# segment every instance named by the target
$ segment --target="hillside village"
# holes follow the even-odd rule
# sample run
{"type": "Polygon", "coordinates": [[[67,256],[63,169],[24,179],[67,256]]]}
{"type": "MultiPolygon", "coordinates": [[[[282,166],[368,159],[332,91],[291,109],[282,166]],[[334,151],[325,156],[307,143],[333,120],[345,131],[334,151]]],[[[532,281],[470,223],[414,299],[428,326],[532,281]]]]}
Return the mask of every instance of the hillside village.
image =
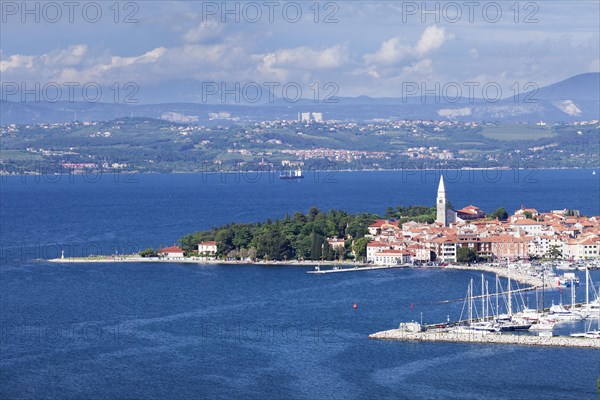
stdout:
{"type": "Polygon", "coordinates": [[[444,181],[442,176],[438,188],[437,203],[437,219],[433,224],[419,223],[412,221],[401,224],[397,221],[380,219],[369,227],[369,236],[371,240],[367,245],[367,261],[379,265],[389,265],[401,263],[454,262],[459,261],[458,254],[461,248],[472,249],[477,258],[489,261],[510,261],[533,258],[562,258],[571,260],[592,259],[600,259],[600,216],[582,217],[577,210],[553,210],[549,212],[540,212],[536,209],[523,207],[517,210],[504,221],[488,218],[478,207],[471,205],[455,211],[448,207],[444,181]]]}

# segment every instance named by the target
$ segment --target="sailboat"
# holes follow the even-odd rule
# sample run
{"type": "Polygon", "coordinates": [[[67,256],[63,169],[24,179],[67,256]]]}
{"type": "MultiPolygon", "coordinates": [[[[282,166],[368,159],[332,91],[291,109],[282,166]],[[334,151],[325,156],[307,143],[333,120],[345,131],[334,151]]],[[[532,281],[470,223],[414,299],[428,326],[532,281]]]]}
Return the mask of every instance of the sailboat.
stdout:
{"type": "Polygon", "coordinates": [[[596,291],[595,287],[590,275],[588,267],[586,265],[585,269],[586,279],[586,298],[585,302],[582,306],[578,308],[573,310],[579,313],[586,318],[600,318],[600,297],[596,291]],[[594,299],[590,302],[590,288],[594,299]]]}
{"type": "Polygon", "coordinates": [[[513,317],[512,302],[511,284],[510,273],[510,268],[508,268],[507,280],[507,314],[503,315],[498,315],[496,319],[496,323],[494,326],[495,330],[501,332],[505,331],[524,330],[528,330],[533,324],[529,321],[521,318],[517,315],[513,317]]]}
{"type": "Polygon", "coordinates": [[[598,326],[597,330],[591,330],[591,324],[592,324],[591,320],[585,332],[578,333],[574,333],[569,336],[574,337],[579,337],[595,339],[600,339],[600,320],[599,318],[598,326]]]}
{"type": "MultiPolygon", "coordinates": [[[[590,318],[589,324],[584,332],[571,334],[572,337],[580,337],[587,338],[600,339],[600,298],[597,294],[595,300],[591,302],[589,300],[589,286],[591,279],[588,268],[586,266],[586,300],[584,312],[588,312],[588,318],[590,318]],[[593,318],[598,318],[598,325],[597,330],[591,330],[592,321],[591,320],[593,318]]],[[[592,281],[592,288],[595,290],[592,281]]]]}
{"type": "MultiPolygon", "coordinates": [[[[481,334],[487,334],[494,331],[493,326],[490,322],[486,322],[484,318],[482,318],[478,321],[475,320],[474,315],[477,312],[474,304],[473,293],[473,278],[470,282],[467,289],[467,295],[463,304],[463,312],[466,304],[468,308],[468,319],[466,324],[460,325],[452,329],[452,332],[458,333],[481,334]]],[[[462,319],[462,311],[461,315],[460,319],[462,319]]]]}

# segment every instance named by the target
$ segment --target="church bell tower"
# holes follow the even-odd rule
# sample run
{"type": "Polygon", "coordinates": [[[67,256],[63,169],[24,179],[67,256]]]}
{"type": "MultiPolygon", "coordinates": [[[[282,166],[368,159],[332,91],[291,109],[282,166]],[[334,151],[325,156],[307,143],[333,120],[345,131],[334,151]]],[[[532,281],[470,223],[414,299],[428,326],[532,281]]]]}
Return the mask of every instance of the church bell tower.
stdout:
{"type": "Polygon", "coordinates": [[[443,176],[440,176],[440,179],[438,187],[437,196],[437,200],[436,204],[437,208],[437,215],[436,222],[441,224],[446,227],[448,223],[447,208],[447,203],[446,194],[443,176]]]}

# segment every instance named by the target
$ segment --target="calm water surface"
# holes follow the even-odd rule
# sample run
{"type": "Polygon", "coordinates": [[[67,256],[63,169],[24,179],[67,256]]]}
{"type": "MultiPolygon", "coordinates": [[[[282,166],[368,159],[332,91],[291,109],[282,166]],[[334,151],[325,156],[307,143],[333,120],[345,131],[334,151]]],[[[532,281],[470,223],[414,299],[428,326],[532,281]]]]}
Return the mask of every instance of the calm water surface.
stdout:
{"type": "MultiPolygon", "coordinates": [[[[51,264],[35,259],[53,257],[63,249],[67,255],[102,254],[175,242],[183,234],[231,221],[255,221],[313,207],[383,212],[388,205],[433,204],[439,174],[377,173],[336,173],[326,177],[309,175],[303,182],[289,183],[276,179],[210,175],[150,175],[133,177],[137,182],[123,182],[123,177],[103,176],[94,183],[81,177],[56,179],[12,178],[2,180],[0,203],[2,258],[0,270],[0,398],[42,398],[65,399],[101,398],[344,399],[484,399],[597,399],[596,381],[600,373],[600,352],[580,349],[545,349],[528,347],[370,341],[367,335],[407,320],[439,321],[460,316],[462,302],[440,305],[438,301],[463,297],[470,277],[479,282],[480,274],[466,271],[398,270],[316,276],[305,274],[307,267],[205,266],[173,264],[51,264]]],[[[514,171],[504,171],[498,179],[479,172],[472,178],[464,172],[453,180],[449,172],[446,179],[450,200],[457,208],[472,203],[490,211],[501,205],[512,211],[522,204],[540,209],[577,208],[587,215],[599,215],[599,180],[588,171],[536,171],[532,176],[515,178],[514,171]]],[[[560,301],[558,291],[546,294],[546,301],[560,301]]],[[[582,327],[568,324],[561,329],[566,334],[582,327]]],[[[523,301],[535,304],[535,295],[530,293],[523,301]]],[[[583,298],[582,286],[576,296],[583,298]]]]}

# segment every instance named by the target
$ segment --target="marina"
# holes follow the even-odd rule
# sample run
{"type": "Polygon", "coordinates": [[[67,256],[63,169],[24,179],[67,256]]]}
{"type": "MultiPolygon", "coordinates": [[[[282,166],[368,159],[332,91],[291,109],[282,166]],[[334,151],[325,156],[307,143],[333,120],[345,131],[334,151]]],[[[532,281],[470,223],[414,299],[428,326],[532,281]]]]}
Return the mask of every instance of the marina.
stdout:
{"type": "MultiPolygon", "coordinates": [[[[398,328],[379,332],[368,335],[372,339],[381,339],[407,341],[453,342],[561,347],[600,348],[600,297],[587,268],[585,274],[585,302],[576,303],[574,278],[570,279],[570,292],[571,304],[564,306],[562,299],[562,290],[559,304],[553,304],[546,309],[544,298],[545,289],[542,287],[542,299],[540,308],[538,293],[538,288],[511,290],[511,281],[509,276],[505,292],[497,274],[495,280],[495,292],[490,294],[489,283],[482,273],[481,278],[480,294],[476,295],[473,278],[469,282],[460,315],[457,321],[450,321],[449,314],[446,322],[427,324],[423,324],[421,312],[421,323],[414,322],[401,322],[398,328]],[[560,336],[555,334],[554,328],[560,325],[573,323],[585,320],[584,331],[560,336]],[[521,296],[521,308],[515,293],[532,289],[536,289],[535,308],[529,308],[521,296]],[[592,328],[597,324],[597,329],[592,328]]],[[[459,301],[453,300],[447,303],[459,301]]]]}

